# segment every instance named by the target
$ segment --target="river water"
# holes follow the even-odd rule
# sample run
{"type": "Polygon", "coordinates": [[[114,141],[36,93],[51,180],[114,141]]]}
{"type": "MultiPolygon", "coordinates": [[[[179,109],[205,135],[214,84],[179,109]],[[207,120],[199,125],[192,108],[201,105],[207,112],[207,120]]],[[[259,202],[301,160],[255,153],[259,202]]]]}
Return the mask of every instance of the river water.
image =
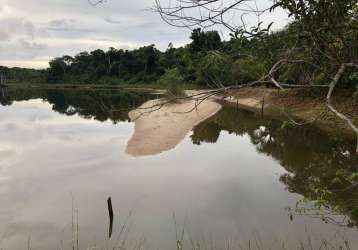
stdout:
{"type": "Polygon", "coordinates": [[[274,118],[264,117],[248,111],[226,107],[214,116],[195,127],[175,149],[156,155],[134,158],[125,153],[126,145],[134,130],[134,124],[129,121],[127,113],[132,107],[138,106],[156,95],[139,92],[61,90],[19,90],[10,90],[1,98],[0,119],[0,249],[77,249],[77,243],[79,249],[110,249],[121,246],[125,249],[180,249],[181,245],[186,249],[256,249],[295,249],[299,246],[318,248],[329,241],[332,247],[349,243],[351,249],[358,249],[358,234],[356,224],[358,220],[358,188],[349,188],[349,181],[354,181],[358,168],[358,159],[354,154],[354,139],[331,135],[313,126],[295,127],[274,118]],[[112,199],[114,214],[113,236],[108,240],[108,220],[107,197],[112,199]]]}

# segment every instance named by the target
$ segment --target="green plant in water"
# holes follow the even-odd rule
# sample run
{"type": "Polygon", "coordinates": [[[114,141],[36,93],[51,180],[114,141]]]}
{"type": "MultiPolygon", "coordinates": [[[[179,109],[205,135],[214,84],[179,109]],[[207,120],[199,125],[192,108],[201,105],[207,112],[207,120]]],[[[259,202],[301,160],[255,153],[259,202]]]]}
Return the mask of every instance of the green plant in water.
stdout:
{"type": "Polygon", "coordinates": [[[177,68],[167,69],[166,71],[160,78],[158,81],[159,84],[165,86],[173,84],[178,85],[182,84],[184,83],[184,79],[181,74],[179,69],[177,68]]]}
{"type": "Polygon", "coordinates": [[[170,84],[166,87],[165,98],[170,99],[176,98],[185,97],[186,95],[184,88],[182,86],[174,84],[170,84]]]}
{"type": "Polygon", "coordinates": [[[174,68],[166,71],[164,75],[159,79],[158,83],[163,86],[166,90],[165,95],[166,98],[171,99],[177,97],[182,97],[186,96],[183,84],[184,80],[180,73],[179,69],[178,68],[174,68]]]}
{"type": "Polygon", "coordinates": [[[353,98],[357,103],[358,101],[358,84],[356,87],[356,90],[353,94],[353,98]]]}
{"type": "Polygon", "coordinates": [[[183,250],[183,245],[181,241],[179,240],[178,239],[176,243],[177,246],[177,250],[183,250]]]}
{"type": "Polygon", "coordinates": [[[287,120],[283,121],[283,122],[280,128],[282,130],[291,128],[295,126],[295,125],[292,121],[288,120],[287,120]]]}
{"type": "Polygon", "coordinates": [[[352,182],[358,182],[358,172],[357,172],[355,173],[354,173],[349,176],[349,180],[352,182]]]}

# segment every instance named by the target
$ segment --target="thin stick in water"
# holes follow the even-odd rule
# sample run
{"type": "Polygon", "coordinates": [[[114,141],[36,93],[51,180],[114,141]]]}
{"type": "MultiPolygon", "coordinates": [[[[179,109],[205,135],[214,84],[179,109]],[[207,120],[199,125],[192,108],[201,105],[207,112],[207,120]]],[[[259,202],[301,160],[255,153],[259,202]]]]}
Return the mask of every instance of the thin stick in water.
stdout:
{"type": "Polygon", "coordinates": [[[113,226],[113,210],[112,206],[111,197],[109,197],[107,201],[109,216],[110,221],[109,228],[109,238],[111,238],[113,226]]]}

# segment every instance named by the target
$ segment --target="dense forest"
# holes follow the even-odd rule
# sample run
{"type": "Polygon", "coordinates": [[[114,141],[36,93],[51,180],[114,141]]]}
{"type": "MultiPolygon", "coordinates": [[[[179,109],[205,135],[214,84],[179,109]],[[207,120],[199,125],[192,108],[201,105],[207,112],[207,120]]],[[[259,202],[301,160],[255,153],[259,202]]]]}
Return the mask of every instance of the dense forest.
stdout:
{"type": "Polygon", "coordinates": [[[46,82],[47,74],[48,70],[41,70],[22,68],[17,67],[11,68],[4,66],[0,66],[0,75],[4,76],[6,79],[8,83],[44,83],[46,82]]]}
{"type": "MultiPolygon", "coordinates": [[[[280,8],[286,10],[291,18],[291,22],[281,30],[271,31],[271,24],[266,28],[261,28],[261,23],[249,30],[243,28],[231,29],[228,23],[221,20],[222,24],[231,31],[230,38],[223,41],[218,32],[214,30],[197,28],[192,31],[190,43],[185,46],[176,48],[170,43],[165,51],[160,51],[153,45],[146,46],[132,50],[110,48],[106,51],[98,49],[91,52],[81,52],[73,57],[68,55],[56,58],[49,62],[49,68],[45,70],[36,70],[0,67],[0,73],[6,76],[8,82],[22,82],[89,84],[176,84],[187,83],[203,86],[218,87],[241,84],[267,78],[278,87],[279,83],[302,85],[329,85],[335,75],[339,73],[336,80],[340,80],[339,87],[349,88],[354,93],[357,87],[358,79],[357,67],[358,55],[358,9],[356,0],[332,1],[297,1],[277,0],[271,9],[280,8]],[[342,72],[338,71],[341,66],[342,72]]],[[[219,20],[183,17],[178,17],[182,22],[189,21],[188,25],[204,25],[208,20],[215,22],[219,20]]],[[[169,23],[173,21],[170,11],[158,7],[158,11],[169,23]]],[[[187,8],[200,8],[204,7],[191,2],[187,8]]],[[[222,14],[226,13],[227,8],[222,7],[222,14]]],[[[177,7],[172,7],[175,12],[177,7]]],[[[210,5],[210,1],[204,5],[210,5]]]]}
{"type": "MultiPolygon", "coordinates": [[[[230,40],[224,42],[217,31],[204,31],[200,29],[194,29],[190,37],[191,42],[184,47],[176,48],[170,43],[165,52],[159,50],[153,45],[146,46],[133,50],[126,50],[111,48],[107,51],[98,49],[91,52],[81,52],[73,57],[66,55],[49,61],[49,68],[45,70],[39,70],[1,67],[0,72],[6,76],[8,83],[60,83],[83,84],[134,84],[173,83],[178,84],[185,83],[215,87],[245,83],[258,79],[267,73],[275,62],[288,52],[287,50],[297,43],[299,32],[296,23],[292,23],[282,30],[259,36],[250,38],[237,34],[231,34],[230,40]]],[[[299,84],[328,84],[330,75],[323,71],[334,71],[329,64],[325,65],[323,60],[319,69],[308,64],[295,64],[282,66],[278,73],[279,82],[299,84]]],[[[358,74],[347,74],[341,86],[350,88],[354,91],[358,78],[358,74]]],[[[296,57],[303,58],[310,56],[308,51],[296,51],[296,57]]]]}

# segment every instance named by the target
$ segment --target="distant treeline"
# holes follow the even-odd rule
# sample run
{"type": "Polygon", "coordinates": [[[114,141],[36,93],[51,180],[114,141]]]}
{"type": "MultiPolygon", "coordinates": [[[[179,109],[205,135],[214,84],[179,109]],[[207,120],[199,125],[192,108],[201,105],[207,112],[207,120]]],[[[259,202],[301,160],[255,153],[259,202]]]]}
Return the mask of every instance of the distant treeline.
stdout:
{"type": "MultiPolygon", "coordinates": [[[[133,50],[126,50],[111,48],[106,51],[98,49],[91,52],[82,52],[73,57],[66,55],[49,61],[49,68],[45,70],[39,70],[1,67],[0,72],[6,75],[8,82],[24,82],[86,84],[147,84],[160,83],[165,84],[169,83],[173,84],[188,83],[199,85],[208,85],[213,87],[244,83],[258,79],[267,74],[274,64],[288,53],[292,53],[289,49],[300,43],[300,34],[296,24],[292,23],[282,30],[255,37],[249,38],[235,34],[230,34],[231,38],[227,41],[222,41],[218,31],[204,31],[200,29],[195,29],[190,36],[191,42],[184,47],[174,48],[171,43],[164,52],[157,50],[155,45],[146,46],[133,50]]],[[[326,84],[331,80],[328,76],[337,70],[329,65],[325,65],[325,60],[316,59],[319,68],[308,64],[291,64],[283,65],[276,73],[276,78],[281,82],[299,84],[326,84]]],[[[358,80],[358,75],[347,74],[343,81],[346,86],[354,88],[358,80]]],[[[294,51],[296,58],[310,57],[308,50],[294,51]]]]}
{"type": "Polygon", "coordinates": [[[5,76],[6,80],[6,82],[11,83],[45,83],[48,75],[48,70],[40,70],[23,68],[15,67],[11,68],[3,66],[0,66],[0,75],[1,75],[5,76]]]}

